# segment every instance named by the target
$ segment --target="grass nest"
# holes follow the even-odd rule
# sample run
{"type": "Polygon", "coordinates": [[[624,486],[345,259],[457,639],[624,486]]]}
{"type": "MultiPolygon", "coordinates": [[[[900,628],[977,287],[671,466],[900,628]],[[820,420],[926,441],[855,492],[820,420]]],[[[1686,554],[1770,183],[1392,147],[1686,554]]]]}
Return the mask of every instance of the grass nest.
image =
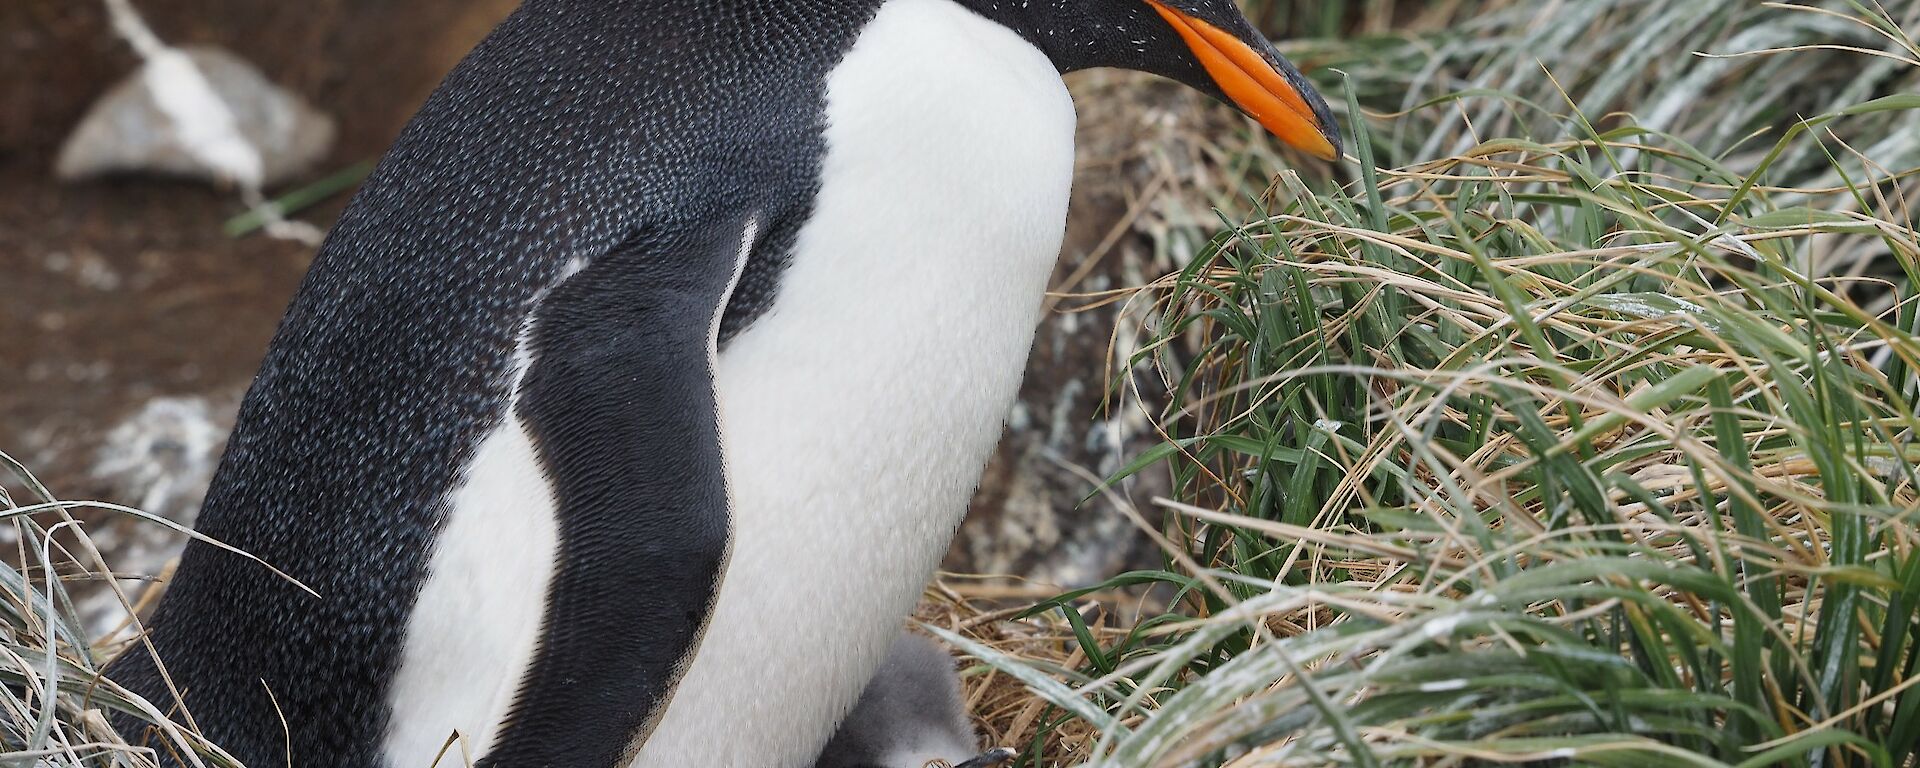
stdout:
{"type": "MultiPolygon", "coordinates": [[[[1511,115],[1432,134],[1444,146],[1492,123],[1533,138],[1471,139],[1445,159],[1377,169],[1379,155],[1404,153],[1406,127],[1473,112],[1478,100],[1523,101],[1470,90],[1415,110],[1356,121],[1360,179],[1323,189],[1286,175],[1260,199],[1264,212],[1226,227],[1181,271],[1144,288],[1078,297],[1082,305],[1128,301],[1147,332],[1115,343],[1115,406],[1147,410],[1164,438],[1089,498],[1137,520],[1162,541],[1167,565],[1053,597],[1018,613],[1021,631],[942,635],[1046,704],[1045,714],[996,726],[1029,748],[1022,765],[1180,766],[1548,764],[1894,766],[1920,765],[1920,554],[1916,403],[1920,403],[1920,235],[1913,224],[1912,93],[1877,93],[1871,84],[1910,83],[1920,61],[1899,20],[1883,8],[1844,4],[1734,8],[1773,26],[1732,30],[1755,42],[1838,28],[1875,44],[1855,51],[1858,87],[1796,114],[1807,98],[1776,79],[1738,85],[1773,110],[1744,109],[1703,134],[1679,114],[1656,127],[1624,113],[1590,115],[1563,90],[1553,123],[1511,115]],[[1144,593],[1164,604],[1106,626],[1077,610],[1089,600],[1144,593]],[[1175,490],[1168,498],[1130,499],[1127,476],[1170,472],[1175,490]],[[1131,394],[1142,376],[1172,395],[1149,402],[1131,394]]],[[[1738,67],[1799,82],[1830,77],[1833,45],[1743,52],[1738,67]]],[[[1683,4],[1555,4],[1597,18],[1637,8],[1657,23],[1683,4]]],[[[1681,41],[1701,32],[1669,18],[1639,34],[1681,41]]],[[[1579,75],[1583,95],[1608,78],[1579,75]]]]}

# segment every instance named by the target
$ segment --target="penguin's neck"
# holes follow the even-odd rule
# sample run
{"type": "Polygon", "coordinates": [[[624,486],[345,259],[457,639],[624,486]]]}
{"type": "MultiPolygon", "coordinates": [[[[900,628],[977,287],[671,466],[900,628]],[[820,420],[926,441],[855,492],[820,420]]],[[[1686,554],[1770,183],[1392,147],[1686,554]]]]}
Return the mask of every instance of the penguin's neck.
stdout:
{"type": "Polygon", "coordinates": [[[1146,18],[1141,13],[1148,7],[1140,0],[1132,0],[1137,9],[1108,0],[955,0],[971,11],[1012,31],[1047,56],[1057,71],[1063,73],[1098,67],[1116,65],[1108,44],[1113,41],[1139,40],[1145,33],[1128,31],[1146,18]],[[1069,44],[1068,41],[1090,41],[1090,44],[1069,44]]]}

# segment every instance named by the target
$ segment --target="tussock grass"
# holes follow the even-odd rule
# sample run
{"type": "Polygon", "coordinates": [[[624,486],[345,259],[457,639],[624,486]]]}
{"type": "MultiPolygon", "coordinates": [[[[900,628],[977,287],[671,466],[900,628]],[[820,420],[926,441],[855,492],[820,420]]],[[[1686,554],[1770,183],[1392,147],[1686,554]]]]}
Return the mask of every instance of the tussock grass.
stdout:
{"type": "MultiPolygon", "coordinates": [[[[1751,120],[1779,123],[1761,136],[1730,112],[1731,131],[1676,115],[1669,129],[1581,110],[1609,79],[1582,75],[1548,127],[1514,109],[1472,124],[1520,136],[1459,144],[1419,127],[1475,108],[1476,95],[1359,126],[1359,181],[1328,192],[1282,177],[1271,213],[1234,225],[1177,274],[1124,297],[1154,323],[1131,357],[1173,395],[1147,404],[1165,437],[1092,500],[1145,520],[1119,482],[1132,472],[1171,472],[1176,498],[1157,500],[1169,565],[1045,601],[1027,612],[1032,638],[995,644],[954,632],[945,636],[1047,702],[1022,764],[1107,766],[1425,764],[1917,765],[1920,745],[1920,477],[1917,473],[1920,236],[1908,198],[1920,96],[1881,91],[1887,82],[1911,83],[1920,61],[1847,53],[1898,72],[1834,74],[1828,49],[1735,59],[1768,105],[1751,120]],[[1174,608],[1110,630],[1066,608],[1087,595],[1145,584],[1164,585],[1174,608]],[[1446,159],[1375,171],[1378,152],[1420,155],[1441,149],[1446,159]],[[1852,77],[1868,85],[1822,94],[1807,84],[1852,77]]],[[[1764,12],[1787,28],[1852,29],[1902,52],[1916,48],[1882,9],[1662,3],[1653,24],[1624,25],[1604,19],[1649,3],[1546,4],[1556,11],[1596,15],[1580,37],[1527,43],[1548,65],[1523,67],[1558,89],[1552,57],[1592,57],[1605,70],[1632,30],[1685,46],[1708,23],[1668,17],[1682,6],[1732,24],[1764,12]]],[[[1762,47],[1782,38],[1749,27],[1736,33],[1762,47]]],[[[1742,98],[1709,96],[1707,108],[1729,109],[1742,98]]],[[[1646,81],[1633,98],[1665,103],[1646,81]]],[[[1555,35],[1562,17],[1528,30],[1555,35]]]]}
{"type": "MultiPolygon", "coordinates": [[[[1920,167],[1920,135],[1903,112],[1867,114],[1823,126],[1824,140],[1778,145],[1777,139],[1800,119],[1833,113],[1886,94],[1920,92],[1920,55],[1908,31],[1920,28],[1920,3],[1819,0],[1794,5],[1738,0],[1257,0],[1245,3],[1252,17],[1331,94],[1353,90],[1371,125],[1375,163],[1397,168],[1462,153],[1499,138],[1548,143],[1631,125],[1661,132],[1680,146],[1696,148],[1733,170],[1767,169],[1762,183],[1775,187],[1778,204],[1857,211],[1844,179],[1884,178],[1896,170],[1920,167]]],[[[1304,162],[1225,107],[1195,110],[1201,98],[1153,78],[1099,73],[1081,80],[1083,138],[1101,152],[1083,163],[1082,171],[1101,171],[1125,159],[1134,164],[1132,228],[1154,239],[1154,252],[1186,259],[1220,227],[1212,210],[1245,211],[1270,183],[1272,169],[1294,165],[1311,177],[1325,172],[1318,163],[1304,162]]],[[[1822,267],[1842,274],[1885,266],[1877,247],[1826,258],[1822,267]]],[[[1358,113],[1336,98],[1334,108],[1350,126],[1358,113]]],[[[1629,151],[1613,159],[1625,168],[1638,165],[1638,153],[1629,151]]],[[[1111,184],[1118,174],[1092,175],[1111,184]]]]}
{"type": "MultiPolygon", "coordinates": [[[[1794,4],[1745,0],[1547,0],[1452,0],[1448,3],[1377,0],[1313,3],[1263,0],[1254,12],[1270,20],[1277,36],[1311,35],[1290,44],[1289,52],[1310,67],[1347,73],[1362,105],[1394,116],[1373,135],[1375,153],[1383,165],[1397,165],[1463,153],[1487,140],[1505,137],[1549,142],[1566,135],[1571,113],[1603,128],[1627,122],[1669,135],[1713,154],[1729,167],[1752,169],[1776,147],[1775,138],[1799,119],[1838,112],[1883,94],[1920,91],[1920,53],[1909,32],[1920,27],[1920,3],[1867,0],[1816,0],[1794,4]]],[[[1837,136],[1886,168],[1920,168],[1920,142],[1901,115],[1887,114],[1836,125],[1837,136]]],[[[1799,188],[1840,187],[1842,170],[1859,175],[1856,158],[1835,159],[1817,143],[1797,143],[1767,164],[1774,182],[1799,188]]]]}
{"type": "MultiPolygon", "coordinates": [[[[157,768],[151,750],[134,748],[108,724],[108,713],[129,712],[155,723],[166,723],[159,708],[100,675],[113,650],[96,647],[67,592],[67,581],[112,577],[106,562],[71,512],[88,507],[142,517],[156,525],[177,526],[139,511],[113,505],[57,501],[30,471],[11,457],[0,452],[0,516],[12,529],[17,552],[0,562],[0,764],[56,768],[157,768]],[[9,486],[26,494],[17,501],[9,486]]],[[[195,766],[230,766],[236,763],[192,733],[163,725],[152,744],[162,744],[195,766]]]]}

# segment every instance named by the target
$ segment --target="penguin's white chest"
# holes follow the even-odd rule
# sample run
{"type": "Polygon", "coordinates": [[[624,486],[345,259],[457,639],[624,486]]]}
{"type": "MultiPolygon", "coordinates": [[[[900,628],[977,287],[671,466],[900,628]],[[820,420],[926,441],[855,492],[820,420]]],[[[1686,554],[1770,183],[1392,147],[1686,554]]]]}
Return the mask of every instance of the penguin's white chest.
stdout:
{"type": "Polygon", "coordinates": [[[1043,54],[1009,30],[945,0],[888,0],[827,83],[827,153],[813,216],[802,229],[771,309],[725,348],[717,362],[717,389],[733,510],[733,548],[709,627],[684,678],[635,764],[640,767],[795,768],[809,764],[839,715],[850,706],[947,547],[1015,396],[1063,229],[1073,161],[1074,107],[1055,69],[1043,54]]]}

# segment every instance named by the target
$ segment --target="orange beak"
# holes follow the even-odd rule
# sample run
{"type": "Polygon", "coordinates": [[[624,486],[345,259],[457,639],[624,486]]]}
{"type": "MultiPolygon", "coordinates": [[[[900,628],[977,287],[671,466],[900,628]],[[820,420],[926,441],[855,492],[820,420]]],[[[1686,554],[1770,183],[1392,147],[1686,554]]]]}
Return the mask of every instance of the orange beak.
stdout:
{"type": "Polygon", "coordinates": [[[1208,22],[1195,18],[1158,0],[1146,0],[1177,32],[1218,87],[1234,104],[1285,143],[1324,160],[1337,161],[1339,154],[1332,138],[1334,128],[1317,119],[1306,98],[1267,57],[1237,37],[1208,22]]]}

